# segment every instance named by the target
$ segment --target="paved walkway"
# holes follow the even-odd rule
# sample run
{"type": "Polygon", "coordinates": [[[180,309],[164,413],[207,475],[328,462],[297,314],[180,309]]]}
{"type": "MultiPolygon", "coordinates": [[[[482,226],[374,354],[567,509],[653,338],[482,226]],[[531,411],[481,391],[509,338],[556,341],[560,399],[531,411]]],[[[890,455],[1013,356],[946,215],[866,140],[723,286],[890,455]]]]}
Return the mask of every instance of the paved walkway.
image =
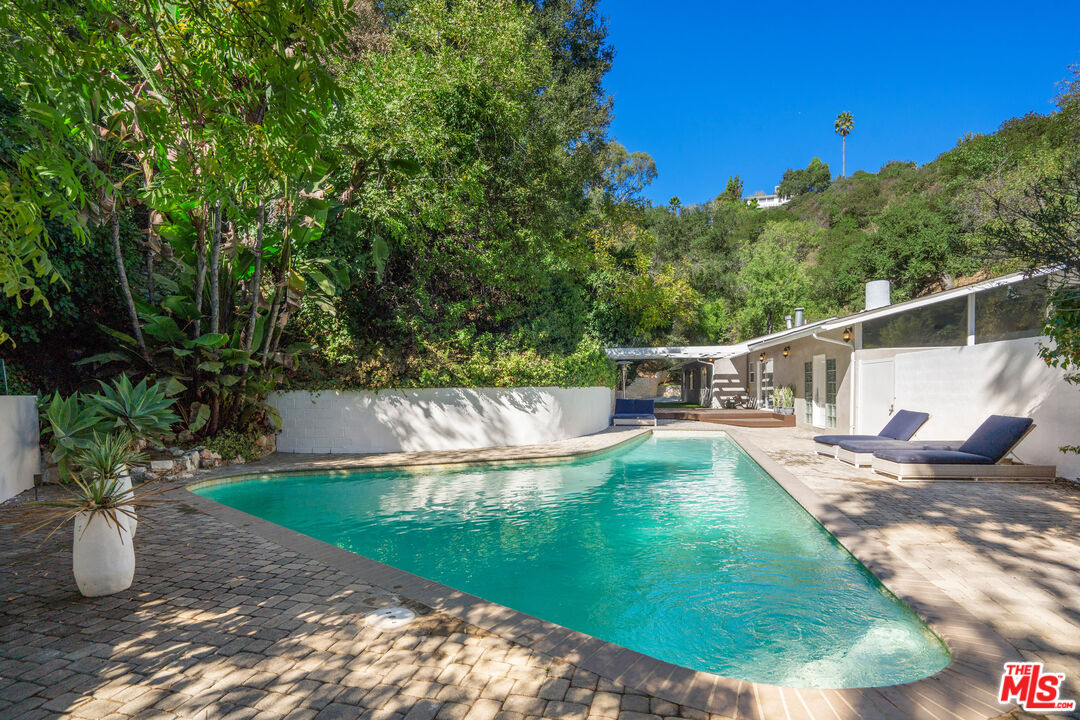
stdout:
{"type": "MultiPolygon", "coordinates": [[[[14,537],[11,506],[0,507],[0,718],[252,718],[402,720],[529,720],[533,718],[630,720],[756,718],[890,717],[898,715],[879,705],[823,706],[813,693],[780,692],[774,702],[743,706],[737,693],[729,714],[713,715],[662,700],[561,659],[572,655],[541,652],[417,603],[375,573],[364,578],[319,558],[319,551],[299,552],[249,529],[243,520],[227,521],[181,490],[177,501],[156,508],[139,524],[137,577],[130,591],[95,600],[79,597],[70,574],[70,528],[44,543],[14,537]],[[375,608],[399,604],[414,608],[422,618],[403,630],[379,632],[365,625],[363,618],[375,608]]],[[[1077,658],[1076,581],[1080,550],[1076,533],[1080,495],[1067,487],[1024,485],[901,487],[866,477],[850,478],[808,454],[808,441],[787,430],[741,430],[889,547],[903,553],[943,589],[971,594],[973,610],[1013,643],[1052,664],[1077,658]],[[1036,617],[1010,620],[1010,607],[1041,602],[1036,617]],[[985,493],[975,511],[971,493],[985,493]]],[[[641,431],[628,430],[606,440],[581,439],[561,448],[587,453],[641,431]]],[[[544,450],[504,449],[485,459],[524,459],[544,450]]],[[[309,457],[276,457],[283,467],[327,460],[309,457]]],[[[460,462],[464,457],[429,457],[430,462],[460,462]]]]}
{"type": "Polygon", "coordinates": [[[877,540],[993,628],[1026,658],[1068,675],[1071,697],[1080,700],[1080,486],[1073,483],[942,482],[902,483],[815,454],[809,431],[789,429],[783,431],[742,429],[744,435],[877,540]]]}

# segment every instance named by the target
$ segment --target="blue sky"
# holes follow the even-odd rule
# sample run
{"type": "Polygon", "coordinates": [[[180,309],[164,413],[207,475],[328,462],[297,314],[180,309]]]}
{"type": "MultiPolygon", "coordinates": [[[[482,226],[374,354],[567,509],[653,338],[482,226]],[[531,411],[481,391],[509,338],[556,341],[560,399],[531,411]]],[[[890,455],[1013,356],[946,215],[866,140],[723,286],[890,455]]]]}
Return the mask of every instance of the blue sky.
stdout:
{"type": "Polygon", "coordinates": [[[746,193],[774,188],[786,167],[804,167],[814,155],[829,163],[835,177],[840,174],[841,144],[832,127],[837,112],[852,111],[856,126],[847,143],[847,170],[875,171],[891,159],[929,162],[968,132],[991,132],[1007,119],[1030,111],[1051,112],[1056,83],[1066,75],[1068,64],[1080,62],[1080,3],[1075,0],[1016,2],[887,2],[832,4],[772,0],[756,3],[601,0],[617,58],[605,84],[616,100],[612,134],[629,149],[650,152],[660,175],[645,194],[658,205],[677,194],[684,204],[709,200],[723,190],[729,175],[741,175],[746,193]]]}

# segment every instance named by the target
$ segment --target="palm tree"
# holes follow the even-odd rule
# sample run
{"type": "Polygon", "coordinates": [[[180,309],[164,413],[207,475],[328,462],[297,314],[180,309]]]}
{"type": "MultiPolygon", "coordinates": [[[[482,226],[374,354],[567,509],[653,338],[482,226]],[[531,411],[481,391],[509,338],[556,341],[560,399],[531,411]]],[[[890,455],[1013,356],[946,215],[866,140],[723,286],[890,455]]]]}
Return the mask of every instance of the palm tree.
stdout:
{"type": "Polygon", "coordinates": [[[852,130],[854,126],[853,116],[850,112],[844,111],[839,114],[834,124],[834,131],[841,135],[842,139],[842,170],[841,177],[846,177],[846,137],[852,130]]]}

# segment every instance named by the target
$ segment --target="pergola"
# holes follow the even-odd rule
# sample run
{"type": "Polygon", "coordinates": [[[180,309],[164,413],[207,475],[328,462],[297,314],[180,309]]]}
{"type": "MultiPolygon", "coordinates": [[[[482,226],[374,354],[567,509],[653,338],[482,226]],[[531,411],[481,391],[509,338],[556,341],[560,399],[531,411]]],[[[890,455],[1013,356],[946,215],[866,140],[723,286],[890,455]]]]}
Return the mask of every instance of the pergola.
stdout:
{"type": "Polygon", "coordinates": [[[632,363],[650,360],[671,360],[711,362],[716,359],[730,357],[745,353],[747,349],[745,343],[733,345],[694,346],[623,347],[604,348],[607,356],[616,362],[620,369],[621,377],[621,391],[625,394],[627,369],[632,363]]]}

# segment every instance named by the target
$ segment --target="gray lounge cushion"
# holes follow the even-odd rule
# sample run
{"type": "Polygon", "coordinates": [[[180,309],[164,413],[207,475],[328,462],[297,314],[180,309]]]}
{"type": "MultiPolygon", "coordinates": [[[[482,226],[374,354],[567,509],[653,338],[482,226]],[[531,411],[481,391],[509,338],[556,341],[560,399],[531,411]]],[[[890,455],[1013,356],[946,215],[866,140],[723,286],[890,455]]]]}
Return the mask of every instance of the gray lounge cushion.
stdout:
{"type": "Polygon", "coordinates": [[[829,445],[838,445],[845,441],[854,440],[861,440],[865,441],[880,440],[881,436],[867,435],[820,435],[813,438],[814,442],[829,445]]]}
{"type": "Polygon", "coordinates": [[[910,411],[902,409],[896,412],[879,434],[882,437],[904,441],[909,440],[922,425],[930,418],[928,413],[910,411]]]}
{"type": "Polygon", "coordinates": [[[994,464],[1000,461],[1028,430],[1034,421],[1030,418],[991,415],[971,436],[959,449],[962,452],[989,457],[994,464]]]}
{"type": "Polygon", "coordinates": [[[927,450],[896,448],[894,449],[884,449],[874,453],[875,458],[899,463],[912,464],[982,465],[991,465],[995,462],[988,457],[975,454],[952,450],[927,450]]]}
{"type": "Polygon", "coordinates": [[[901,441],[909,440],[914,434],[928,419],[928,413],[915,412],[902,409],[898,410],[878,435],[822,435],[812,438],[815,442],[827,445],[838,445],[845,441],[864,440],[876,440],[887,439],[901,441]]]}
{"type": "Polygon", "coordinates": [[[946,441],[903,441],[886,438],[876,438],[868,440],[855,440],[838,443],[839,447],[850,452],[861,453],[874,453],[880,451],[898,449],[923,450],[958,450],[964,441],[960,440],[946,441]]]}

